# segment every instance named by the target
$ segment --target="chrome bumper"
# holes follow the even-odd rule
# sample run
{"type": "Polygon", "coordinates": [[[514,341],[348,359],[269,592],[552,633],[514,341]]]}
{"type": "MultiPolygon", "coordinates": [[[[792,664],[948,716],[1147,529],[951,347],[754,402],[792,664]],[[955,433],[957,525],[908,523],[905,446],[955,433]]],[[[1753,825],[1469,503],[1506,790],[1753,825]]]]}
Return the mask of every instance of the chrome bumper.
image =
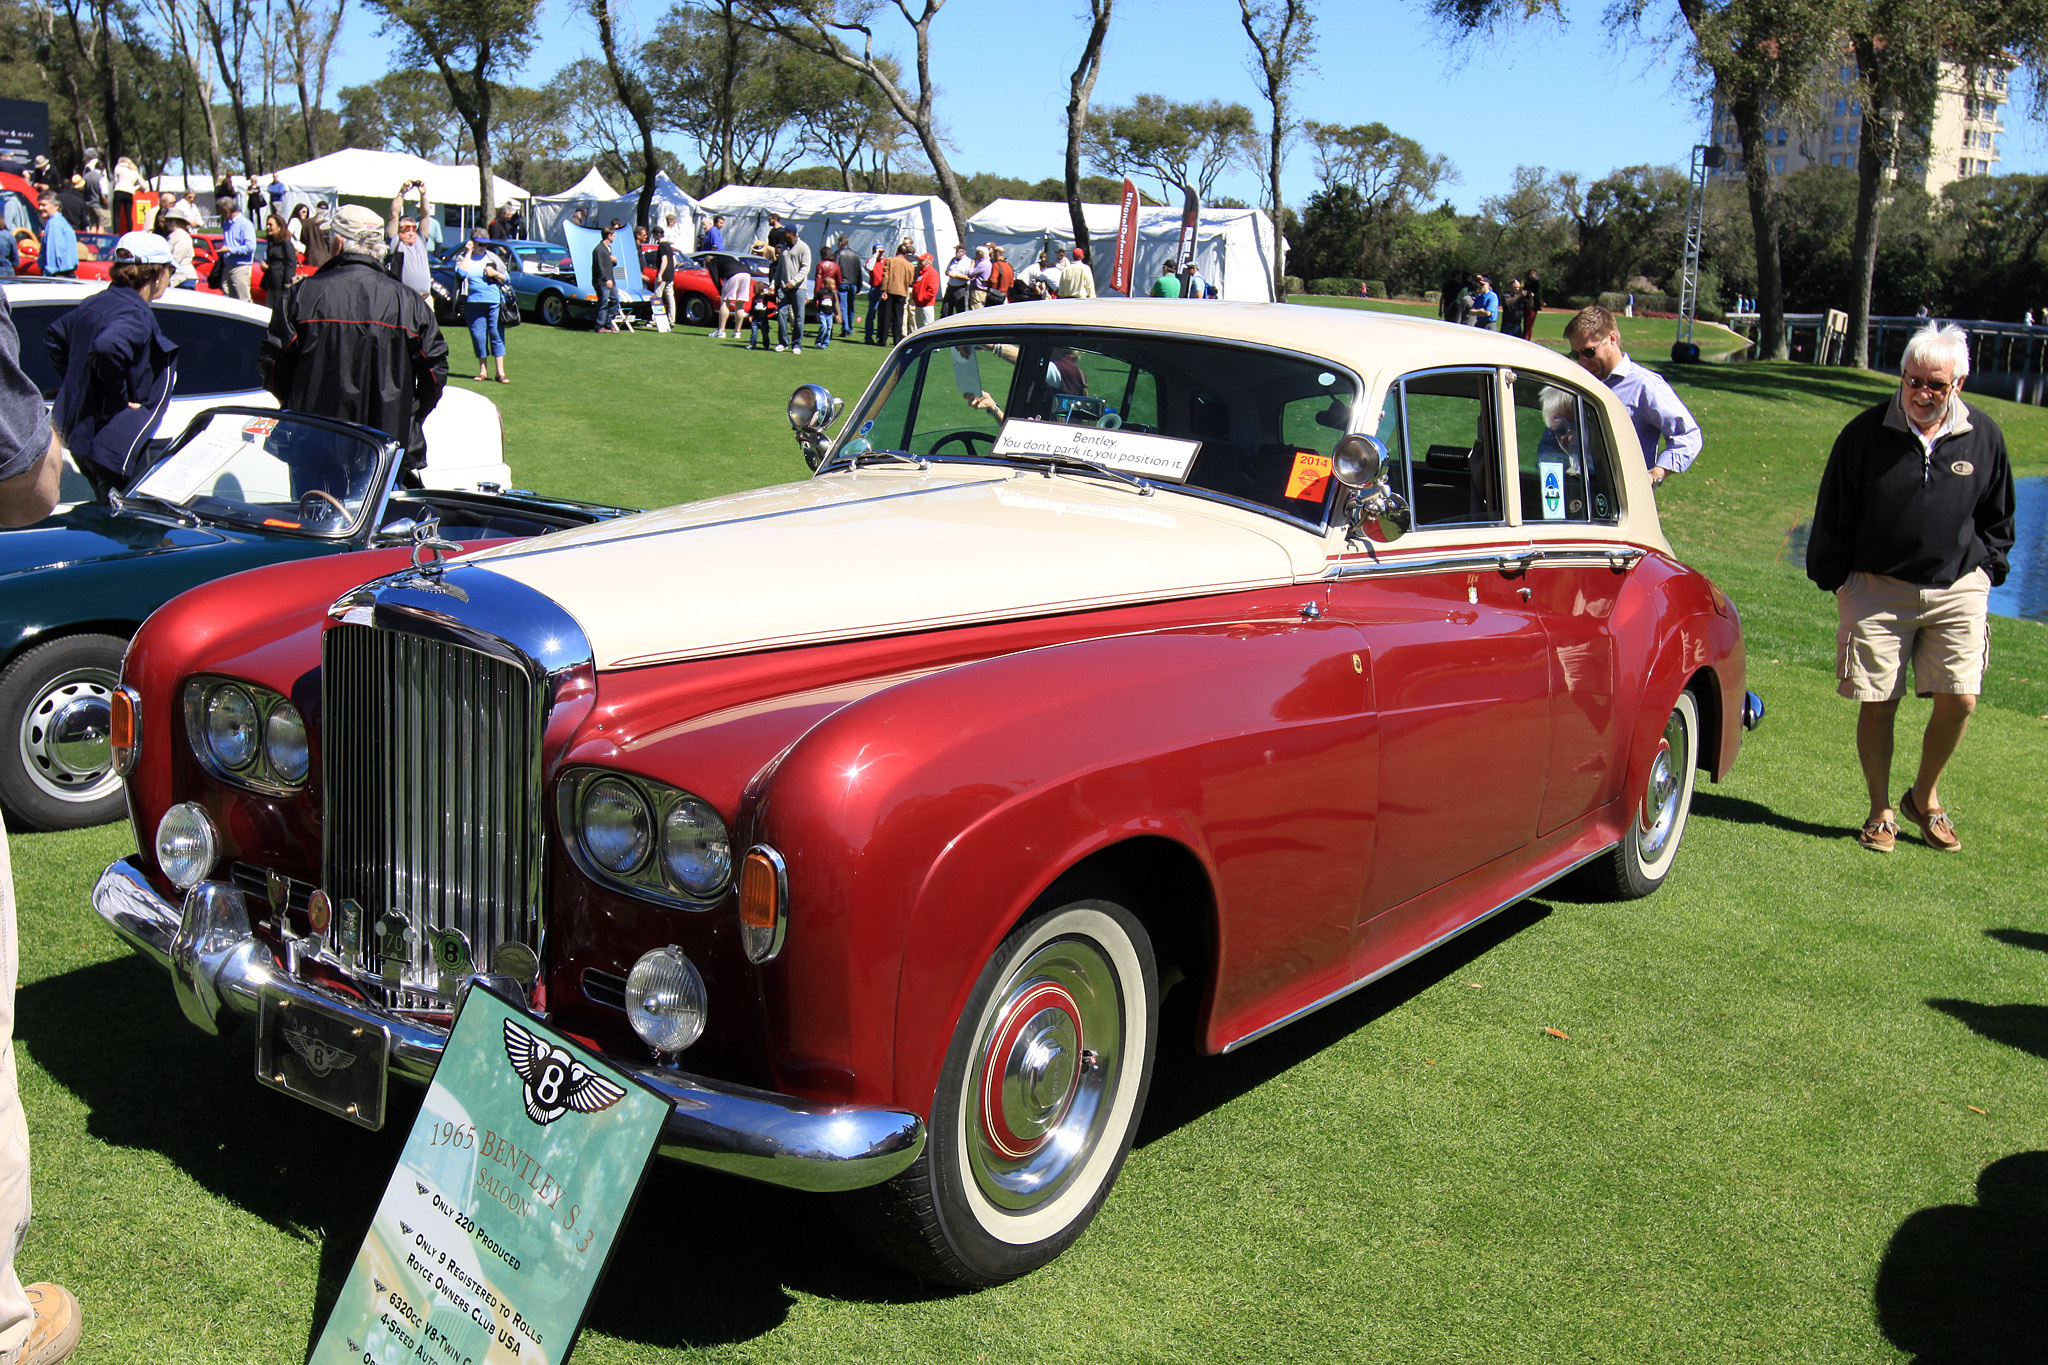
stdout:
{"type": "MultiPolygon", "coordinates": [[[[659,1149],[664,1157],[790,1188],[818,1192],[854,1189],[889,1180],[914,1162],[926,1139],[923,1121],[913,1113],[882,1108],[822,1105],[662,1068],[637,1065],[609,1058],[672,1104],[659,1149]]],[[[93,890],[93,907],[121,938],[171,973],[181,1007],[194,1024],[210,1034],[229,1031],[240,1017],[256,1017],[260,992],[266,988],[347,1013],[390,1033],[390,1074],[423,1086],[430,1080],[448,1035],[349,996],[310,985],[284,972],[266,945],[253,937],[240,889],[209,881],[188,892],[184,907],[173,906],[155,891],[132,859],[124,858],[108,867],[93,890]]]]}
{"type": "Polygon", "coordinates": [[[1746,691],[1744,695],[1741,720],[1744,730],[1755,730],[1765,717],[1765,706],[1761,697],[1753,691],[1746,691]]]}

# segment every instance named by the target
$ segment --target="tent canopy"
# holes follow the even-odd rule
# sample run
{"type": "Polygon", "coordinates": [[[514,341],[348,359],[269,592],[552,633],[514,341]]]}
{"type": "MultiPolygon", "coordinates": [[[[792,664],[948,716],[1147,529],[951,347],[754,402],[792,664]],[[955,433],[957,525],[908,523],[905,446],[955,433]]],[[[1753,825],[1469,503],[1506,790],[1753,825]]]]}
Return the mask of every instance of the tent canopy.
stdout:
{"type": "MultiPolygon", "coordinates": [[[[1257,209],[1204,208],[1198,221],[1195,258],[1198,269],[1224,300],[1271,301],[1276,238],[1269,216],[1257,209]]],[[[1071,216],[1065,203],[998,198],[968,221],[966,236],[969,245],[1001,245],[1014,268],[1021,271],[1042,252],[1053,252],[1073,246],[1071,216]]],[[[1145,295],[1153,279],[1172,262],[1178,243],[1182,214],[1179,208],[1141,207],[1138,212],[1138,241],[1134,260],[1133,294],[1145,295]]],[[[1091,240],[1090,258],[1099,289],[1106,287],[1118,228],[1119,208],[1115,203],[1082,205],[1091,240]]]]}
{"type": "Polygon", "coordinates": [[[593,165],[576,184],[558,194],[534,197],[534,204],[566,202],[581,200],[608,200],[618,197],[618,193],[593,165]]]}
{"type": "MultiPolygon", "coordinates": [[[[331,187],[343,196],[386,203],[406,181],[423,180],[434,204],[478,207],[478,171],[474,165],[442,165],[407,154],[350,147],[276,172],[287,185],[331,187]]],[[[495,204],[481,206],[487,211],[503,203],[530,198],[524,188],[493,175],[495,204]]]]}
{"type": "Polygon", "coordinates": [[[699,202],[698,212],[705,219],[720,213],[726,217],[725,239],[728,250],[741,252],[766,235],[768,214],[773,212],[810,247],[815,257],[841,234],[848,236],[851,249],[864,260],[875,243],[891,252],[908,236],[919,250],[943,258],[960,239],[953,217],[943,200],[930,196],[739,186],[727,186],[699,202]]]}
{"type": "MultiPolygon", "coordinates": [[[[575,187],[560,194],[534,200],[528,226],[529,234],[538,239],[569,243],[564,233],[578,207],[589,208],[588,224],[601,227],[615,218],[624,224],[637,226],[640,190],[636,188],[622,193],[612,189],[594,169],[575,187]],[[581,194],[578,189],[593,182],[604,191],[600,194],[581,194]]],[[[685,250],[694,245],[697,202],[663,171],[656,172],[653,197],[650,207],[650,227],[658,234],[670,212],[676,216],[678,239],[685,250]]]]}

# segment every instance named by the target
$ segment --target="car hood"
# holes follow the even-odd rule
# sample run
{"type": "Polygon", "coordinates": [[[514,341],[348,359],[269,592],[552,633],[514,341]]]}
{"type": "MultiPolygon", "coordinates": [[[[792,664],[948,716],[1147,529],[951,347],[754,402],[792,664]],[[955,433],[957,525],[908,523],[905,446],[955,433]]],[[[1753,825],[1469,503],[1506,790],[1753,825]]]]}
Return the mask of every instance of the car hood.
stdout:
{"type": "Polygon", "coordinates": [[[226,542],[231,537],[213,529],[180,527],[161,520],[119,513],[101,504],[82,504],[32,526],[0,533],[0,578],[53,567],[187,551],[226,542]]]}
{"type": "Polygon", "coordinates": [[[1321,542],[1312,532],[1169,491],[1150,495],[1088,479],[969,466],[966,470],[862,470],[651,512],[479,554],[470,561],[544,593],[569,611],[585,629],[600,670],[1285,584],[1321,568],[1321,542]]]}

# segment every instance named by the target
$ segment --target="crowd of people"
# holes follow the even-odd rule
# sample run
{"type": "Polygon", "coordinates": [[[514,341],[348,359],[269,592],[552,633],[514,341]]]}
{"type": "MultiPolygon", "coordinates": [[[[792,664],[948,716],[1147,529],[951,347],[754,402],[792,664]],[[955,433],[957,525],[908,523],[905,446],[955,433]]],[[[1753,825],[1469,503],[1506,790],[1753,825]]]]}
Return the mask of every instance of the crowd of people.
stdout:
{"type": "Polygon", "coordinates": [[[1459,272],[1446,279],[1440,296],[1440,317],[1449,322],[1504,332],[1530,341],[1542,304],[1540,279],[1533,273],[1524,278],[1511,278],[1505,292],[1496,289],[1491,278],[1483,274],[1459,272]]]}

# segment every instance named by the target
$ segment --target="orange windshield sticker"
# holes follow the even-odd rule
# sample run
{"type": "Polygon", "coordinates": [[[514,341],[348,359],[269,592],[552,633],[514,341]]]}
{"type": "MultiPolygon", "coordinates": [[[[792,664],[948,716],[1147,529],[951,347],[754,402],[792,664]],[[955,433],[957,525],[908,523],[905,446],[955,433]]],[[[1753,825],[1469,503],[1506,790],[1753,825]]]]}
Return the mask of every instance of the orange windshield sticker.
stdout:
{"type": "Polygon", "coordinates": [[[267,527],[274,527],[288,529],[302,529],[302,523],[298,521],[293,521],[276,518],[265,518],[261,524],[267,527]]]}
{"type": "Polygon", "coordinates": [[[1295,451],[1284,496],[1289,499],[1321,501],[1326,494],[1332,467],[1332,457],[1320,455],[1312,451],[1299,449],[1295,451]]]}

